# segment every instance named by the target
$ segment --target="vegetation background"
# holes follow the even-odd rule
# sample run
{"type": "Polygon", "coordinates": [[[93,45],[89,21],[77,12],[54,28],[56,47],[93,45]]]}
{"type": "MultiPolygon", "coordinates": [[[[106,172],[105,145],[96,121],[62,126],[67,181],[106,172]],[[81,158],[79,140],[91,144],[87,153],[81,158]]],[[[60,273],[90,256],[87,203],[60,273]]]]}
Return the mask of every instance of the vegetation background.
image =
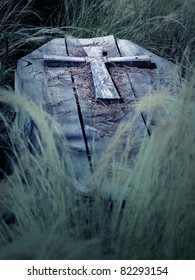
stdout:
{"type": "Polygon", "coordinates": [[[195,259],[195,151],[194,147],[195,137],[194,59],[195,49],[195,0],[167,0],[158,1],[152,0],[95,0],[23,1],[0,0],[0,99],[1,103],[0,142],[1,147],[0,164],[1,171],[0,192],[0,258],[5,259],[98,259],[195,259]],[[125,154],[129,148],[130,139],[127,140],[127,148],[121,156],[120,166],[112,165],[112,177],[107,176],[107,166],[114,162],[114,156],[123,131],[127,130],[132,124],[119,128],[102,161],[104,165],[89,176],[85,182],[78,182],[68,154],[66,144],[57,125],[51,120],[47,121],[39,108],[23,99],[15,96],[12,92],[14,85],[14,70],[18,59],[54,37],[61,37],[67,34],[80,37],[102,36],[112,34],[119,38],[126,38],[178,64],[182,73],[182,86],[177,98],[165,92],[153,98],[147,97],[137,107],[138,112],[159,107],[165,107],[169,118],[158,126],[148,142],[142,146],[134,166],[130,169],[127,163],[125,154]],[[28,113],[37,125],[41,134],[40,148],[42,152],[31,154],[23,134],[17,126],[17,117],[13,112],[16,107],[28,113]],[[102,190],[112,186],[112,196],[117,198],[114,202],[102,196],[102,190]],[[64,160],[58,158],[57,141],[64,143],[64,160]],[[83,187],[88,190],[85,200],[78,186],[83,187]],[[121,207],[125,196],[126,201],[125,208],[121,207]]]}

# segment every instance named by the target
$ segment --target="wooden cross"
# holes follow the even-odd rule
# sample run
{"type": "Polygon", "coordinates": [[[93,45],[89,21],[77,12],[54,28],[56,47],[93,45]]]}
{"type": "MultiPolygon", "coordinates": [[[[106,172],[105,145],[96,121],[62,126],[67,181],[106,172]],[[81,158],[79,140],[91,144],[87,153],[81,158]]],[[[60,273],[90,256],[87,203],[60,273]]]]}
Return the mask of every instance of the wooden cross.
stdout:
{"type": "Polygon", "coordinates": [[[151,61],[148,55],[133,56],[121,57],[107,57],[107,52],[100,47],[94,46],[84,47],[83,48],[87,55],[86,57],[76,57],[64,56],[48,55],[44,55],[44,66],[51,67],[72,67],[79,66],[83,64],[90,64],[94,86],[95,98],[96,101],[100,101],[106,103],[120,103],[120,96],[117,90],[107,69],[107,66],[112,65],[120,66],[121,67],[126,66],[144,68],[151,68],[151,61]]]}

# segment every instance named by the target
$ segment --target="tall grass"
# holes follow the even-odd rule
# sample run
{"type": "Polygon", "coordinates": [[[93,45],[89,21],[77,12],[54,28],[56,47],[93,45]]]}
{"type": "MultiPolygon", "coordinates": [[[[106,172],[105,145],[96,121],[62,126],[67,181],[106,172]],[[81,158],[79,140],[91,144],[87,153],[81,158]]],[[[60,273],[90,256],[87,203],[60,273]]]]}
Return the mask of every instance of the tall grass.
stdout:
{"type": "Polygon", "coordinates": [[[16,66],[17,60],[28,53],[32,51],[45,42],[54,34],[60,36],[65,35],[57,28],[45,27],[44,25],[40,25],[41,19],[40,11],[37,11],[32,8],[33,1],[26,1],[26,5],[23,5],[24,1],[20,0],[16,2],[12,1],[2,0],[0,3],[0,86],[9,85],[13,87],[14,83],[14,70],[16,66]]]}
{"type": "Polygon", "coordinates": [[[13,1],[6,1],[4,0],[0,2],[0,44],[1,44],[0,51],[0,85],[9,84],[10,74],[13,70],[13,64],[12,60],[13,60],[17,53],[17,49],[22,43],[23,38],[20,36],[20,32],[23,28],[22,24],[22,20],[28,12],[30,15],[29,5],[27,5],[22,8],[20,4],[23,1],[19,1],[15,5],[13,1]]]}
{"type": "Polygon", "coordinates": [[[167,113],[167,118],[157,126],[149,141],[143,144],[132,168],[129,167],[127,156],[132,140],[130,136],[126,141],[126,148],[119,153],[117,148],[125,132],[131,129],[133,123],[127,123],[119,128],[100,161],[100,167],[82,181],[77,178],[64,137],[56,123],[37,106],[2,88],[0,94],[0,101],[27,113],[36,124],[39,132],[36,136],[39,147],[39,153],[24,136],[17,123],[17,116],[14,124],[9,124],[1,112],[1,120],[6,128],[12,155],[10,159],[12,174],[0,182],[0,258],[11,259],[82,259],[86,258],[149,259],[195,259],[195,244],[194,227],[195,217],[194,176],[195,158],[194,149],[195,129],[194,70],[193,66],[194,48],[195,12],[193,0],[185,1],[176,0],[172,1],[163,0],[157,4],[155,0],[145,1],[141,0],[97,1],[81,0],[61,1],[54,18],[51,11],[51,25],[33,26],[36,17],[39,22],[42,11],[32,10],[33,0],[22,9],[22,0],[15,5],[6,0],[1,0],[0,5],[1,16],[0,21],[0,77],[1,87],[9,84],[13,85],[13,70],[18,58],[54,36],[63,36],[67,31],[76,36],[87,37],[113,34],[117,37],[129,39],[159,54],[179,62],[187,71],[186,79],[183,79],[183,86],[177,99],[164,92],[147,97],[137,107],[138,112],[163,107],[167,113]],[[32,22],[26,22],[26,14],[34,16],[32,22]],[[120,155],[120,160],[116,162],[116,153],[120,155]],[[59,157],[59,148],[63,156],[59,157]]]}

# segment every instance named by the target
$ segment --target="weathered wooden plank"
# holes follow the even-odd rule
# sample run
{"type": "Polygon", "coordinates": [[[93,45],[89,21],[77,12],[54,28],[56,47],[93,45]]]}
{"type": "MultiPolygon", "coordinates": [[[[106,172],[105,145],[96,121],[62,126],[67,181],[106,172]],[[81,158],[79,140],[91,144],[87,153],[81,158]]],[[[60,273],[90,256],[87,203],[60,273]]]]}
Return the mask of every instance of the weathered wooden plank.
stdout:
{"type": "Polygon", "coordinates": [[[102,63],[102,61],[95,60],[90,63],[92,74],[93,81],[94,87],[95,96],[95,100],[98,101],[106,103],[119,103],[120,101],[120,97],[114,85],[106,67],[104,63],[102,63]]]}
{"type": "MultiPolygon", "coordinates": [[[[158,85],[158,81],[157,83],[153,82],[155,81],[155,77],[150,74],[146,73],[136,73],[130,72],[132,73],[128,73],[128,75],[130,79],[132,89],[134,93],[135,99],[140,99],[144,96],[146,95],[160,92],[158,85]]],[[[165,117],[165,114],[163,109],[158,108],[158,109],[147,112],[143,112],[142,115],[144,121],[148,130],[149,134],[151,134],[156,125],[160,119],[161,116],[161,118],[165,117]]]]}
{"type": "Polygon", "coordinates": [[[132,41],[123,39],[117,39],[116,41],[119,48],[120,54],[123,56],[129,55],[134,56],[146,55],[145,49],[133,43],[132,41]]]}
{"type": "MultiPolygon", "coordinates": [[[[146,50],[136,45],[129,41],[123,40],[118,40],[117,42],[121,55],[125,55],[124,56],[133,54],[134,55],[149,55],[151,62],[156,64],[156,68],[152,69],[149,70],[145,69],[140,70],[136,68],[127,68],[126,71],[133,91],[136,98],[139,99],[149,94],[157,92],[161,92],[162,89],[160,79],[161,81],[161,75],[163,75],[162,68],[159,71],[159,60],[155,59],[153,59],[153,54],[144,51],[146,50]]],[[[151,134],[153,129],[154,129],[154,123],[156,124],[157,120],[157,118],[155,122],[154,120],[154,116],[152,120],[151,118],[152,115],[150,111],[149,113],[142,113],[142,117],[147,127],[149,134],[151,134]]]]}
{"type": "Polygon", "coordinates": [[[79,66],[84,63],[84,64],[87,63],[87,62],[86,58],[78,57],[63,56],[49,55],[44,55],[43,60],[44,58],[44,66],[51,67],[72,67],[79,66]]]}
{"type": "Polygon", "coordinates": [[[130,144],[129,153],[130,155],[129,160],[130,164],[133,164],[136,157],[138,153],[143,142],[148,140],[148,128],[146,128],[146,126],[143,120],[143,116],[140,114],[138,114],[134,108],[131,108],[127,114],[123,119],[121,122],[123,123],[125,122],[126,123],[130,122],[131,125],[129,131],[125,136],[125,138],[129,137],[130,139],[130,144]]]}
{"type": "MultiPolygon", "coordinates": [[[[78,178],[82,179],[90,171],[87,157],[85,144],[83,138],[82,130],[79,117],[70,73],[64,69],[58,68],[52,68],[50,72],[48,67],[44,67],[43,58],[44,55],[66,55],[65,43],[64,39],[55,39],[41,47],[41,51],[36,51],[18,61],[15,84],[16,94],[22,94],[31,100],[40,104],[45,111],[52,115],[55,120],[60,124],[62,132],[66,136],[70,151],[70,156],[74,166],[78,178]]],[[[36,145],[35,132],[36,130],[30,118],[22,112],[20,112],[20,127],[25,130],[25,135],[36,145]]]]}
{"type": "Polygon", "coordinates": [[[156,85],[152,82],[154,81],[152,75],[149,73],[143,73],[127,71],[127,73],[129,77],[131,85],[136,97],[139,99],[140,98],[147,94],[153,93],[156,89],[156,85]]]}
{"type": "Polygon", "coordinates": [[[117,43],[122,56],[131,55],[148,55],[151,59],[152,62],[156,64],[157,67],[155,71],[155,78],[158,82],[159,91],[160,90],[161,90],[165,87],[168,89],[170,89],[170,93],[173,94],[177,93],[181,86],[179,67],[175,64],[143,48],[128,40],[124,40],[120,39],[116,41],[118,42],[117,43]]]}
{"type": "MultiPolygon", "coordinates": [[[[128,71],[128,74],[131,84],[136,96],[139,98],[150,93],[161,93],[166,88],[172,94],[177,94],[180,88],[180,77],[177,65],[173,64],[173,63],[166,60],[135,44],[130,41],[124,40],[117,40],[118,47],[122,55],[131,55],[129,54],[138,55],[143,54],[148,55],[153,63],[155,63],[157,68],[152,70],[138,73],[138,71],[132,69],[128,71]]],[[[162,119],[166,119],[166,112],[162,109],[154,109],[147,113],[141,113],[147,126],[149,133],[151,134],[157,123],[162,119]]]]}
{"type": "Polygon", "coordinates": [[[126,138],[130,137],[131,141],[130,140],[129,157],[129,165],[131,166],[134,162],[134,160],[138,152],[143,141],[146,141],[148,137],[148,127],[146,127],[144,118],[143,114],[138,114],[140,113],[136,112],[135,107],[137,99],[131,85],[129,81],[129,78],[126,72],[127,71],[122,71],[122,69],[118,69],[118,67],[112,67],[110,70],[113,79],[121,94],[121,97],[124,103],[120,104],[123,106],[121,108],[123,113],[122,116],[119,121],[119,125],[125,123],[126,125],[129,121],[131,123],[130,128],[124,136],[124,140],[126,144],[126,138]]]}
{"type": "Polygon", "coordinates": [[[106,63],[107,61],[108,66],[115,66],[122,67],[126,66],[130,67],[147,68],[151,68],[154,66],[151,64],[151,60],[149,56],[147,55],[141,55],[139,56],[134,56],[116,57],[111,57],[105,58],[106,63]]]}
{"type": "MultiPolygon", "coordinates": [[[[19,60],[17,64],[17,68],[15,72],[15,94],[22,95],[26,98],[41,106],[44,102],[44,93],[46,90],[44,79],[44,73],[41,61],[39,60],[40,56],[40,52],[36,51],[38,52],[34,52],[35,58],[26,56],[26,57],[19,60]],[[37,55],[39,56],[37,59],[37,55]]],[[[17,114],[18,116],[18,124],[20,128],[24,133],[25,137],[29,139],[36,147],[36,143],[35,139],[36,129],[32,127],[34,127],[32,120],[28,114],[23,110],[18,110],[17,114]]]]}
{"type": "MultiPolygon", "coordinates": [[[[70,146],[78,148],[85,150],[85,144],[83,140],[83,135],[75,98],[75,94],[73,88],[72,79],[70,74],[68,70],[64,68],[60,68],[60,65],[56,69],[54,68],[51,69],[47,67],[45,69],[46,79],[47,83],[48,97],[49,102],[44,105],[45,109],[50,111],[54,116],[55,119],[62,125],[62,129],[64,132],[70,146]]],[[[49,47],[49,52],[56,56],[55,51],[56,49],[58,53],[58,48],[56,48],[56,43],[53,48],[49,47]]],[[[44,56],[46,56],[48,52],[48,49],[45,49],[45,53],[44,56]]],[[[64,44],[64,52],[66,55],[65,42],[64,44]]]]}
{"type": "Polygon", "coordinates": [[[116,43],[115,37],[112,35],[108,36],[102,37],[102,47],[104,52],[107,52],[107,56],[110,57],[118,57],[116,56],[120,57],[120,56],[116,43]]]}
{"type": "Polygon", "coordinates": [[[15,80],[15,87],[19,82],[21,91],[20,93],[34,102],[41,105],[44,104],[44,96],[47,90],[46,87],[45,76],[42,59],[43,57],[43,53],[45,45],[43,45],[43,46],[22,58],[17,62],[17,67],[15,73],[16,71],[18,78],[16,82],[15,80]]]}
{"type": "Polygon", "coordinates": [[[98,101],[106,103],[115,103],[120,102],[120,97],[118,93],[107,69],[105,65],[105,63],[102,57],[102,53],[103,51],[101,46],[97,47],[90,46],[83,46],[83,48],[89,58],[91,58],[90,64],[93,81],[94,86],[95,100],[98,101]]]}
{"type": "Polygon", "coordinates": [[[103,62],[109,64],[109,66],[115,66],[115,63],[116,65],[121,67],[125,66],[134,67],[142,67],[150,68],[151,66],[151,60],[149,56],[147,55],[136,56],[116,57],[105,57],[101,55],[103,51],[99,52],[102,48],[92,47],[83,47],[83,48],[88,56],[89,57],[79,57],[67,56],[45,55],[43,56],[44,62],[44,66],[53,67],[73,67],[82,65],[84,63],[90,63],[95,58],[103,60],[103,62]]]}
{"type": "MultiPolygon", "coordinates": [[[[65,136],[67,140],[68,145],[70,148],[70,156],[74,166],[76,174],[79,179],[83,179],[90,171],[90,167],[87,154],[86,145],[84,138],[83,131],[81,126],[81,122],[76,101],[72,78],[69,70],[61,65],[56,63],[55,67],[50,68],[49,65],[44,67],[46,77],[47,85],[48,102],[45,106],[45,108],[49,113],[53,115],[54,119],[59,123],[61,127],[61,131],[65,136]]],[[[65,39],[58,41],[52,40],[50,44],[44,51],[44,57],[58,57],[63,56],[64,58],[68,58],[65,43],[65,39]]]]}

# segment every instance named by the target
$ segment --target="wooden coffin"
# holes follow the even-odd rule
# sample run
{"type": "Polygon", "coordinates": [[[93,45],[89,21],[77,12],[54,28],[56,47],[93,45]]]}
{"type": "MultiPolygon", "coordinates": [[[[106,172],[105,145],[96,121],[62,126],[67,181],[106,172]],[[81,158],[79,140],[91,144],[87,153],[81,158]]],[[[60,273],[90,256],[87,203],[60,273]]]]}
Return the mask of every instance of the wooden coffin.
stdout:
{"type": "MultiPolygon", "coordinates": [[[[15,72],[15,90],[16,94],[22,94],[26,96],[31,100],[41,105],[43,109],[54,117],[60,125],[63,132],[71,149],[72,157],[78,171],[78,176],[84,175],[83,169],[89,170],[94,168],[120,123],[126,121],[131,120],[135,114],[134,106],[139,99],[150,93],[158,93],[165,87],[173,93],[177,92],[180,82],[179,72],[176,65],[152,53],[128,40],[115,39],[113,35],[104,37],[87,39],[81,39],[69,37],[65,38],[54,39],[18,61],[17,68],[15,72]]],[[[155,114],[140,113],[134,124],[133,131],[133,137],[135,145],[135,155],[138,150],[139,146],[143,139],[151,134],[156,122],[155,114]]],[[[32,121],[27,117],[21,116],[21,128],[26,131],[26,137],[32,138],[32,121]]]]}

